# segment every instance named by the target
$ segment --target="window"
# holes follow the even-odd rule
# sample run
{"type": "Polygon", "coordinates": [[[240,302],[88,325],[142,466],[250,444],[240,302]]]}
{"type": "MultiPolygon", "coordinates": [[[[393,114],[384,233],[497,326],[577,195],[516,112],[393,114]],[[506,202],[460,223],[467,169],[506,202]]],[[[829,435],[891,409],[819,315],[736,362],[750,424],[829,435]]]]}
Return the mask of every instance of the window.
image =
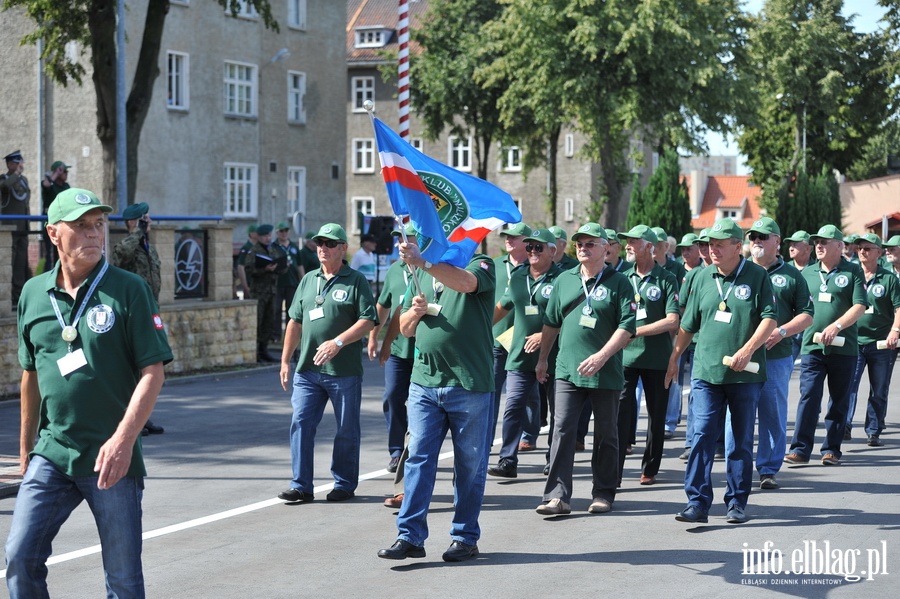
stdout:
{"type": "Polygon", "coordinates": [[[288,0],[288,24],[290,28],[306,29],[306,0],[288,0]]]}
{"type": "Polygon", "coordinates": [[[352,139],[353,155],[353,173],[375,173],[374,160],[374,149],[375,143],[373,138],[366,138],[362,139],[352,139]]]}
{"type": "Polygon", "coordinates": [[[256,117],[257,73],[257,67],[253,65],[231,62],[225,62],[224,77],[224,111],[226,115],[256,117]]]}
{"type": "Polygon", "coordinates": [[[370,216],[374,214],[374,198],[368,197],[354,197],[352,200],[353,214],[351,215],[352,225],[352,232],[355,234],[360,234],[364,216],[370,216]]]}
{"type": "Polygon", "coordinates": [[[449,165],[463,172],[471,172],[472,168],[471,163],[471,137],[465,138],[460,138],[452,135],[449,139],[449,152],[450,158],[449,165]]]}
{"type": "Polygon", "coordinates": [[[189,71],[189,55],[181,52],[167,51],[167,105],[169,109],[188,110],[189,106],[188,81],[189,71]]]}
{"type": "Polygon", "coordinates": [[[257,168],[256,164],[232,163],[224,163],[224,190],[225,202],[224,217],[255,217],[257,213],[257,198],[258,194],[257,177],[257,168]]]}
{"type": "Polygon", "coordinates": [[[721,211],[722,215],[721,218],[726,218],[735,219],[735,220],[739,218],[737,210],[728,209],[724,209],[721,211]]]}
{"type": "Polygon", "coordinates": [[[501,157],[503,161],[501,168],[502,171],[511,172],[517,172],[522,170],[521,157],[521,152],[519,146],[512,146],[510,147],[505,147],[501,149],[501,157]]]}
{"type": "Polygon", "coordinates": [[[565,135],[564,142],[564,152],[566,157],[573,157],[575,152],[574,143],[574,135],[570,133],[565,135]]]}
{"type": "Polygon", "coordinates": [[[574,199],[570,198],[566,198],[564,201],[564,217],[565,221],[570,222],[574,221],[574,199]]]}
{"type": "Polygon", "coordinates": [[[409,138],[408,141],[412,147],[419,151],[424,153],[424,144],[422,138],[409,138]]]}
{"type": "Polygon", "coordinates": [[[643,146],[643,142],[640,140],[630,140],[629,157],[630,172],[634,174],[640,173],[644,165],[643,146]]]}
{"type": "Polygon", "coordinates": [[[169,1],[173,4],[180,5],[185,5],[185,6],[189,4],[190,0],[171,0],[169,1]]]}
{"type": "Polygon", "coordinates": [[[365,112],[364,106],[365,100],[370,100],[374,101],[374,77],[353,77],[351,80],[353,99],[353,112],[365,112]]]}
{"type": "MultiPolygon", "coordinates": [[[[235,16],[250,19],[257,19],[259,15],[255,8],[250,4],[249,0],[238,0],[238,10],[235,16]]],[[[230,7],[230,2],[226,2],[226,14],[232,15],[230,7]]]]}
{"type": "Polygon", "coordinates": [[[304,72],[288,71],[288,121],[292,123],[303,124],[306,122],[306,115],[304,102],[306,89],[306,76],[304,72]]]}
{"type": "Polygon", "coordinates": [[[287,214],[290,216],[298,212],[305,215],[306,211],[306,167],[288,167],[287,196],[287,214]]]}
{"type": "Polygon", "coordinates": [[[392,31],[381,27],[373,28],[358,28],[355,32],[355,48],[380,48],[385,46],[391,37],[392,31]]]}

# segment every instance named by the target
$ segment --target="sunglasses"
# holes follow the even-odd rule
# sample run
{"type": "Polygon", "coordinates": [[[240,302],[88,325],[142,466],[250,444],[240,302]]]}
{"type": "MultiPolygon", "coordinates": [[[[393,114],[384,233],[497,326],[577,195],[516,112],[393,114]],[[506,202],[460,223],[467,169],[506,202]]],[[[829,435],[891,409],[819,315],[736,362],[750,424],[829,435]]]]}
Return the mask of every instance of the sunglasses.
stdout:
{"type": "Polygon", "coordinates": [[[601,245],[597,242],[591,241],[587,242],[576,242],[576,244],[577,248],[582,249],[580,248],[590,249],[595,247],[596,246],[601,245]]]}
{"type": "Polygon", "coordinates": [[[317,247],[325,247],[329,249],[333,249],[344,243],[336,240],[324,239],[315,239],[314,241],[317,247]]]}
{"type": "Polygon", "coordinates": [[[525,246],[526,252],[531,252],[542,253],[545,247],[544,244],[534,243],[530,243],[525,246]]]}
{"type": "Polygon", "coordinates": [[[749,235],[749,240],[752,241],[760,240],[761,241],[765,241],[769,240],[770,236],[769,234],[755,233],[757,232],[751,232],[749,235]]]}

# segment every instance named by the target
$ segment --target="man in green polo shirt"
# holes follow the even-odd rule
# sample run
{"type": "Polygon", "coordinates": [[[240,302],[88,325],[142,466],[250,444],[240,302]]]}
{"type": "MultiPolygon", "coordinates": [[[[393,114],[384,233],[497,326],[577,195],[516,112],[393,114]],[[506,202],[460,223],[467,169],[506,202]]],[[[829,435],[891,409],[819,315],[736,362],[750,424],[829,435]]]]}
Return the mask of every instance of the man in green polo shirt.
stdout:
{"type": "Polygon", "coordinates": [[[141,504],[145,472],[140,441],[141,431],[153,408],[164,379],[163,365],[173,358],[151,290],[139,276],[109,265],[102,255],[110,207],[100,203],[95,193],[71,187],[58,195],[48,211],[47,233],[60,255],[55,268],[26,282],[18,304],[19,360],[24,370],[21,387],[22,419],[20,463],[24,478],[19,490],[6,549],[7,583],[12,597],[48,596],[45,565],[53,540],[66,518],[85,499],[97,524],[108,596],[144,597],[144,586],[141,562],[141,504]]]}
{"type": "Polygon", "coordinates": [[[883,243],[883,248],[885,253],[886,269],[900,279],[900,235],[895,235],[883,243]]]}
{"type": "Polygon", "coordinates": [[[823,465],[839,465],[849,404],[850,387],[858,353],[858,335],[856,323],[868,306],[861,267],[842,258],[843,238],[841,231],[834,225],[825,225],[809,238],[815,245],[817,263],[803,270],[802,274],[810,289],[814,307],[813,324],[804,331],[801,353],[800,394],[790,452],[784,459],[788,464],[799,465],[808,464],[813,449],[826,377],[830,396],[825,421],[826,437],[821,447],[823,465]],[[841,336],[843,343],[834,341],[841,336]]]}
{"type": "Polygon", "coordinates": [[[567,253],[566,249],[568,244],[566,231],[561,227],[557,226],[553,226],[548,228],[555,236],[557,249],[554,257],[554,261],[559,264],[564,271],[578,266],[579,262],[567,253]]]}
{"type": "Polygon", "coordinates": [[[742,257],[743,232],[732,219],[718,220],[709,231],[711,266],[700,271],[693,281],[666,375],[667,385],[677,376],[679,358],[689,345],[695,333],[701,333],[702,342],[697,344],[692,375],[693,437],[685,475],[685,490],[688,506],[676,516],[676,520],[691,523],[706,522],[713,497],[711,474],[716,445],[721,433],[726,409],[730,411],[734,448],[726,454],[726,522],[741,523],[748,521],[745,511],[752,485],[753,453],[753,434],[757,403],[766,375],[765,343],[776,326],[776,309],[770,282],[766,270],[742,257]]]}
{"type": "Polygon", "coordinates": [[[359,476],[361,386],[363,373],[361,340],[377,323],[375,304],[369,284],[362,274],[350,268],[344,259],[348,239],[342,226],[330,222],[322,226],[314,238],[321,266],[303,277],[289,311],[290,321],[286,329],[281,360],[280,383],[285,390],[291,388],[291,358],[299,342],[299,357],[293,378],[291,402],[293,411],[290,433],[293,477],[289,488],[278,495],[280,499],[290,502],[307,503],[313,501],[315,433],[327,403],[331,400],[337,424],[333,449],[331,471],[335,481],[334,489],[325,496],[328,501],[344,501],[353,498],[359,476]]]}
{"type": "Polygon", "coordinates": [[[542,501],[535,511],[543,515],[565,515],[571,513],[573,470],[578,422],[585,403],[591,404],[594,415],[594,441],[591,461],[592,471],[592,501],[588,509],[591,514],[611,511],[618,485],[618,452],[617,416],[620,395],[624,386],[622,350],[635,333],[635,313],[631,303],[632,290],[625,276],[605,264],[608,243],[605,230],[598,223],[585,223],[573,235],[580,266],[559,275],[545,313],[536,376],[543,383],[548,377],[548,360],[555,342],[560,342],[556,365],[556,400],[549,470],[542,501]]]}
{"type": "MultiPolygon", "coordinates": [[[[626,259],[633,267],[626,275],[633,292],[636,326],[635,336],[624,350],[624,376],[625,384],[620,400],[618,418],[618,434],[620,441],[629,437],[636,425],[637,413],[636,389],[642,383],[647,406],[648,422],[647,440],[641,466],[640,485],[654,485],[661,464],[664,442],[665,415],[668,404],[668,393],[665,386],[665,375],[669,356],[672,350],[672,333],[677,330],[680,314],[678,303],[678,283],[673,275],[657,264],[653,256],[653,247],[657,240],[655,233],[647,225],[637,225],[627,232],[618,235],[626,244],[626,259]]],[[[619,442],[618,476],[621,481],[626,455],[625,444],[619,442]]]]}
{"type": "Polygon", "coordinates": [[[809,265],[815,262],[812,256],[812,249],[810,245],[810,236],[805,230],[798,230],[784,240],[789,243],[788,251],[790,259],[787,263],[801,271],[809,265]]]}

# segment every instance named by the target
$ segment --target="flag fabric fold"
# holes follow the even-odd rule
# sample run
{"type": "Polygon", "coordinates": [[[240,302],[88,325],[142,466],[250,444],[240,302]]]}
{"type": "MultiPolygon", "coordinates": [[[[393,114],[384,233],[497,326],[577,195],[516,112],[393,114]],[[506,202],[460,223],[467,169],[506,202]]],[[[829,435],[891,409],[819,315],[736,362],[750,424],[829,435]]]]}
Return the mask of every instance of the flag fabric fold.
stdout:
{"type": "Polygon", "coordinates": [[[466,266],[487,234],[506,223],[521,222],[521,213],[510,195],[489,182],[459,171],[427,156],[414,148],[377,118],[373,118],[383,177],[394,213],[401,218],[407,216],[416,224],[422,256],[432,263],[445,262],[461,267],[466,266]]]}

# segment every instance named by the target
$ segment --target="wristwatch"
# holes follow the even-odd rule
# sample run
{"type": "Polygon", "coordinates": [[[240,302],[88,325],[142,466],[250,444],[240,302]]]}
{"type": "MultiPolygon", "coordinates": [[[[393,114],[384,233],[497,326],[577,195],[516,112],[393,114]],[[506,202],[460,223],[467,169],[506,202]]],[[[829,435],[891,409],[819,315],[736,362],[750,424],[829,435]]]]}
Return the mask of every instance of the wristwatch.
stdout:
{"type": "Polygon", "coordinates": [[[835,322],[834,325],[839,331],[840,329],[841,331],[842,327],[841,323],[837,322],[835,322]]]}
{"type": "Polygon", "coordinates": [[[338,348],[341,348],[343,345],[343,341],[339,338],[335,338],[333,341],[338,348]]]}
{"type": "Polygon", "coordinates": [[[895,332],[900,333],[900,327],[892,327],[891,330],[893,332],[895,332]]]}
{"type": "Polygon", "coordinates": [[[781,337],[785,337],[787,336],[787,332],[785,328],[783,327],[779,327],[777,330],[781,337]]]}
{"type": "Polygon", "coordinates": [[[427,271],[434,266],[433,265],[431,262],[430,262],[426,260],[425,260],[423,265],[423,269],[427,271]]]}

